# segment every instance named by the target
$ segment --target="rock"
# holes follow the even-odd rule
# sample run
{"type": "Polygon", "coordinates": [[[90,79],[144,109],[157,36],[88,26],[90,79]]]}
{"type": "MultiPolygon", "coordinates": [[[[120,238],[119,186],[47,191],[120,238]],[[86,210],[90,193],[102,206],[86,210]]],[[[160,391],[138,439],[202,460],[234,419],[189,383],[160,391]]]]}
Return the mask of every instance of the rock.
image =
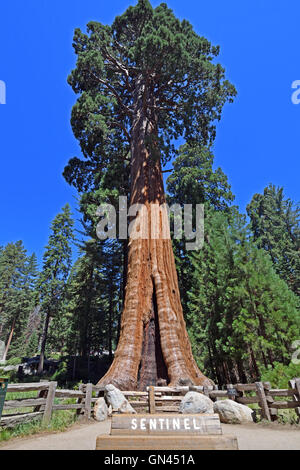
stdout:
{"type": "Polygon", "coordinates": [[[108,417],[108,408],[105,399],[102,397],[100,397],[96,402],[94,408],[93,415],[94,413],[94,419],[96,419],[98,421],[105,421],[108,417]]]}
{"type": "Polygon", "coordinates": [[[246,406],[229,399],[219,400],[214,403],[214,412],[219,414],[220,420],[223,423],[239,424],[245,422],[253,422],[253,410],[246,406]]]}
{"type": "Polygon", "coordinates": [[[117,410],[121,413],[136,413],[136,412],[129,403],[121,391],[111,384],[105,386],[105,399],[108,405],[111,405],[112,409],[113,410],[117,410]]]}
{"type": "Polygon", "coordinates": [[[18,369],[20,365],[20,364],[18,365],[9,365],[2,368],[2,370],[3,372],[18,371],[18,369]]]}
{"type": "Polygon", "coordinates": [[[198,392],[191,391],[186,394],[183,398],[180,404],[179,411],[181,413],[213,413],[213,403],[211,399],[205,395],[198,392]]]}

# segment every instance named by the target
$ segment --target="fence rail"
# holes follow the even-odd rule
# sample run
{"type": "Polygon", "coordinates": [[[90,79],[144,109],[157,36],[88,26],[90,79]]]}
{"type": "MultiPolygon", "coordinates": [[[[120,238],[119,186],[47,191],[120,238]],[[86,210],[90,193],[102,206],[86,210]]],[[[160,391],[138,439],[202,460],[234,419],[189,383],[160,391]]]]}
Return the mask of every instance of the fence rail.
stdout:
{"type": "Polygon", "coordinates": [[[12,393],[18,393],[37,392],[37,396],[29,398],[28,397],[11,399],[7,398],[4,403],[3,412],[0,423],[0,427],[12,427],[18,424],[30,421],[37,418],[41,419],[45,425],[50,422],[53,410],[66,410],[73,409],[75,410],[82,409],[84,401],[84,392],[77,390],[69,390],[57,389],[57,382],[53,382],[41,381],[42,382],[15,384],[8,384],[7,390],[7,394],[12,393]],[[78,403],[74,404],[59,402],[64,399],[75,398],[78,403]],[[16,412],[9,414],[5,414],[5,412],[14,410],[32,408],[27,412],[16,412]],[[80,398],[83,403],[78,402],[80,398]]]}
{"type": "MultiPolygon", "coordinates": [[[[289,389],[272,389],[269,382],[258,382],[250,384],[228,384],[225,390],[219,390],[215,387],[188,386],[176,387],[148,387],[146,391],[122,391],[137,413],[151,413],[178,412],[180,403],[184,395],[189,391],[197,391],[203,393],[214,401],[227,398],[242,404],[259,404],[258,411],[263,419],[276,420],[278,416],[278,410],[287,409],[294,409],[300,419],[300,378],[296,378],[289,381],[289,389]]],[[[4,410],[0,423],[0,427],[9,427],[38,418],[42,419],[44,424],[48,424],[54,410],[75,410],[78,416],[88,419],[92,418],[93,407],[98,398],[104,395],[104,387],[88,384],[81,384],[78,390],[57,389],[57,382],[48,382],[44,381],[35,383],[8,384],[7,393],[19,393],[33,391],[37,392],[37,396],[12,399],[5,399],[4,410]],[[5,414],[5,411],[17,410],[30,407],[33,411],[9,414],[5,414]],[[64,399],[76,399],[76,403],[64,403],[64,399]]],[[[113,410],[114,414],[119,410],[113,410]]]]}
{"type": "MultiPolygon", "coordinates": [[[[300,377],[290,380],[288,389],[272,389],[270,382],[258,382],[247,384],[228,384],[225,390],[220,390],[216,387],[212,386],[205,387],[201,386],[161,387],[148,387],[146,392],[134,391],[124,391],[123,393],[133,407],[137,412],[145,413],[178,412],[180,403],[183,396],[189,391],[197,391],[203,393],[214,401],[221,399],[228,398],[242,404],[248,405],[255,404],[259,407],[257,411],[264,420],[275,421],[278,417],[278,410],[289,409],[294,409],[300,420],[300,377]],[[278,397],[286,397],[288,400],[277,400],[278,397]]],[[[99,396],[104,396],[104,387],[91,385],[91,393],[94,392],[99,396]]],[[[81,390],[85,391],[85,385],[83,385],[81,390]]],[[[91,406],[96,400],[95,398],[91,402],[91,406]]],[[[86,413],[92,414],[91,411],[86,413]]]]}

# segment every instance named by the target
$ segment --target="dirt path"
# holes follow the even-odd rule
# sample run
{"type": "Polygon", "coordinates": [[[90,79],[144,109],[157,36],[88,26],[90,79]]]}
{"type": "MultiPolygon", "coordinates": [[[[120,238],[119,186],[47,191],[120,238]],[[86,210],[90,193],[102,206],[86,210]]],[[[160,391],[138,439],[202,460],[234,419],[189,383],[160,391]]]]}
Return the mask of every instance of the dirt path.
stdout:
{"type": "Polygon", "coordinates": [[[43,434],[36,436],[30,436],[27,438],[18,438],[11,440],[3,445],[0,446],[0,450],[95,450],[96,438],[99,434],[108,434],[110,430],[110,421],[106,421],[104,422],[93,422],[90,424],[76,424],[70,429],[64,432],[43,434]]]}
{"type": "Polygon", "coordinates": [[[231,434],[237,436],[240,450],[300,450],[300,428],[289,426],[273,424],[268,425],[252,424],[251,423],[247,425],[222,425],[224,435],[225,434],[231,434]]]}
{"type": "MultiPolygon", "coordinates": [[[[60,433],[43,434],[26,438],[18,438],[10,441],[0,446],[0,450],[94,450],[97,435],[104,433],[109,433],[110,425],[110,421],[101,423],[81,424],[77,424],[67,431],[60,433]]],[[[288,426],[272,425],[268,425],[264,426],[255,424],[247,425],[222,425],[224,434],[232,434],[237,436],[240,450],[300,450],[300,429],[294,428],[288,426]]]]}

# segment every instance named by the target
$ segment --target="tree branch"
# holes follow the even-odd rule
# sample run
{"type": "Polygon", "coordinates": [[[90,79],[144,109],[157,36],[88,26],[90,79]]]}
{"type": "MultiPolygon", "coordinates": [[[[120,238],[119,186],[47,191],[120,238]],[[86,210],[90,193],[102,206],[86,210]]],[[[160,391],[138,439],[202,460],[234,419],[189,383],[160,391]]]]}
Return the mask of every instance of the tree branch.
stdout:
{"type": "Polygon", "coordinates": [[[118,61],[115,57],[108,53],[108,52],[105,48],[104,50],[104,57],[110,62],[114,65],[125,75],[125,79],[127,87],[129,91],[132,91],[132,89],[131,85],[129,81],[129,72],[128,70],[123,63],[118,61]]]}
{"type": "Polygon", "coordinates": [[[116,98],[119,104],[126,112],[127,113],[131,115],[133,114],[133,110],[129,107],[125,105],[124,104],[120,96],[113,86],[111,85],[106,81],[100,78],[96,75],[90,70],[86,70],[86,72],[92,75],[95,79],[96,80],[103,85],[109,90],[111,91],[111,92],[116,98]]]}
{"type": "Polygon", "coordinates": [[[124,133],[130,145],[131,141],[130,134],[128,132],[126,128],[122,123],[116,121],[112,121],[107,124],[112,127],[117,127],[121,129],[124,133]]]}

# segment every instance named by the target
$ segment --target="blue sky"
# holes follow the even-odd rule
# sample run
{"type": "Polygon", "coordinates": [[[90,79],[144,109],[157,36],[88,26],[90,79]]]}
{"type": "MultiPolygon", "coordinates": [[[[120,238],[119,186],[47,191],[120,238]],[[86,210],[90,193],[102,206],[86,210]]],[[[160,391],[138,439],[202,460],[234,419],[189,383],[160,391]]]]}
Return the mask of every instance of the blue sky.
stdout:
{"type": "MultiPolygon", "coordinates": [[[[76,215],[76,192],[63,180],[62,171],[69,158],[81,154],[70,127],[70,111],[76,98],[65,80],[76,62],[71,43],[75,27],[83,29],[88,21],[93,20],[109,24],[131,4],[135,4],[135,0],[59,0],[14,0],[1,5],[0,48],[0,80],[5,81],[7,89],[7,103],[0,106],[0,214],[1,220],[0,245],[22,239],[29,252],[35,251],[40,259],[48,238],[50,222],[66,202],[70,203],[76,215]]],[[[228,79],[237,87],[238,95],[234,103],[225,107],[222,119],[217,125],[217,136],[214,148],[215,162],[227,174],[238,204],[243,212],[255,192],[261,192],[269,182],[285,187],[285,195],[299,202],[299,141],[300,105],[291,104],[292,82],[300,79],[299,6],[297,1],[280,2],[269,0],[209,0],[168,0],[168,4],[179,18],[186,18],[192,23],[197,33],[206,37],[214,44],[221,46],[219,61],[225,68],[228,79]]],[[[161,2],[153,1],[153,7],[161,2]]]]}

